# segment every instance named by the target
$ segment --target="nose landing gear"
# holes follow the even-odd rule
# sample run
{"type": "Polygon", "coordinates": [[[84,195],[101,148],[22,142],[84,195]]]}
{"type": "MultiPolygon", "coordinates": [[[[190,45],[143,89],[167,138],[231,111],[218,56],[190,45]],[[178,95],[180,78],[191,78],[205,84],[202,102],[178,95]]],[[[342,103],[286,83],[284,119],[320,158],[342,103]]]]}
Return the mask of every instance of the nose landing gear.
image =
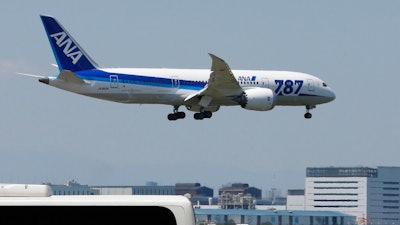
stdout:
{"type": "Polygon", "coordinates": [[[306,105],[306,114],[305,112],[304,116],[306,119],[310,119],[312,116],[312,114],[308,111],[314,108],[316,108],[316,106],[314,105],[306,105]]]}

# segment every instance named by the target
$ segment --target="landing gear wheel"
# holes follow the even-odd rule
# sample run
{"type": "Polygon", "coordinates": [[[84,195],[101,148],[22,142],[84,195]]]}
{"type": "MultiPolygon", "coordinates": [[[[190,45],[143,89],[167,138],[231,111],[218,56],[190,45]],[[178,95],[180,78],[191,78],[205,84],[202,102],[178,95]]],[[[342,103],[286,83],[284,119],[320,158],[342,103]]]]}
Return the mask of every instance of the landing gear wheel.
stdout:
{"type": "Polygon", "coordinates": [[[314,108],[316,108],[316,106],[314,105],[306,105],[306,114],[305,112],[304,116],[306,119],[310,119],[312,116],[312,114],[308,111],[314,108]]]}
{"type": "Polygon", "coordinates": [[[178,118],[181,119],[185,118],[186,115],[185,112],[178,112],[174,114],[177,114],[178,118]]]}
{"type": "Polygon", "coordinates": [[[178,119],[178,115],[175,113],[172,113],[168,114],[168,120],[173,121],[177,120],[178,119]]]}
{"type": "Polygon", "coordinates": [[[194,115],[194,119],[199,120],[203,120],[205,117],[203,113],[195,113],[194,115]]]}
{"type": "Polygon", "coordinates": [[[204,118],[211,118],[212,116],[212,112],[210,111],[204,111],[203,114],[204,114],[204,118]]]}
{"type": "Polygon", "coordinates": [[[168,120],[173,121],[178,120],[176,119],[181,119],[185,118],[186,115],[185,112],[179,112],[178,109],[180,107],[175,105],[174,108],[173,113],[168,114],[168,120]]]}

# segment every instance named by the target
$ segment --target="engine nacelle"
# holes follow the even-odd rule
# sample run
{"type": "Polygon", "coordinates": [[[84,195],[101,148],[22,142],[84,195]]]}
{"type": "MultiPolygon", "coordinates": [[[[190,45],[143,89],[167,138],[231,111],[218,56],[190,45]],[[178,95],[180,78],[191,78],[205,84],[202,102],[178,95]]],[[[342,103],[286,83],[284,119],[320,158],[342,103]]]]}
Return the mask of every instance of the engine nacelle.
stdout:
{"type": "Polygon", "coordinates": [[[240,97],[238,99],[239,104],[245,109],[251,110],[262,111],[266,111],[271,110],[274,108],[276,99],[275,94],[272,89],[264,88],[252,88],[244,91],[240,97]]]}

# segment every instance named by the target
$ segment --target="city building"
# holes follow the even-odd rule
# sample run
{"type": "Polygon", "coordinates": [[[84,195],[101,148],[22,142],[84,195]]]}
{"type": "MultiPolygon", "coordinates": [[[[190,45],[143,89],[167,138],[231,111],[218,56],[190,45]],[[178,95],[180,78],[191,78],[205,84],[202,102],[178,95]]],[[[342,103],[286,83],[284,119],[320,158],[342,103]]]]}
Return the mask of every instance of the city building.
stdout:
{"type": "Polygon", "coordinates": [[[200,183],[177,183],[175,186],[175,194],[180,195],[188,195],[188,193],[191,197],[195,196],[202,197],[213,197],[213,189],[203,186],[202,187],[200,183]]]}
{"type": "Polygon", "coordinates": [[[229,223],[233,221],[237,224],[244,223],[254,225],[333,225],[368,224],[391,225],[400,224],[400,167],[381,166],[376,168],[366,167],[310,167],[306,169],[305,189],[291,189],[287,191],[287,196],[283,197],[279,195],[276,189],[271,190],[271,195],[263,200],[260,189],[252,187],[245,183],[234,183],[229,186],[224,186],[218,190],[218,197],[213,197],[213,190],[198,183],[179,183],[167,186],[160,186],[153,182],[149,182],[142,186],[93,186],[81,185],[73,180],[63,185],[50,185],[55,195],[121,194],[132,195],[185,195],[190,199],[201,223],[229,223]]]}
{"type": "Polygon", "coordinates": [[[298,211],[276,210],[255,210],[233,209],[206,209],[202,208],[195,208],[196,224],[200,225],[219,224],[236,224],[259,225],[355,225],[355,216],[350,215],[339,212],[329,211],[303,211],[305,210],[298,211]]]}
{"type": "Polygon", "coordinates": [[[366,224],[372,224],[391,225],[400,223],[400,167],[379,167],[375,168],[365,167],[325,167],[313,168],[315,167],[306,169],[305,198],[305,210],[326,210],[342,212],[356,216],[359,223],[366,224]]]}
{"type": "Polygon", "coordinates": [[[97,195],[99,194],[98,190],[94,189],[91,187],[87,185],[82,185],[75,181],[75,180],[71,180],[66,183],[61,185],[59,185],[47,183],[51,188],[53,193],[53,195],[97,195]]]}
{"type": "Polygon", "coordinates": [[[145,185],[133,186],[128,185],[118,186],[92,186],[92,188],[98,190],[100,195],[175,195],[175,186],[171,185],[162,186],[157,184],[156,182],[146,182],[146,184],[145,185]]]}
{"type": "Polygon", "coordinates": [[[227,186],[220,188],[218,193],[219,195],[219,196],[224,193],[227,193],[235,195],[240,194],[246,195],[248,194],[252,196],[253,198],[257,199],[261,199],[262,197],[262,190],[254,187],[250,187],[249,184],[245,183],[234,183],[230,185],[232,186],[227,186]]]}
{"type": "Polygon", "coordinates": [[[305,208],[305,190],[303,189],[289,189],[287,192],[286,210],[304,210],[305,208]]]}
{"type": "Polygon", "coordinates": [[[221,209],[255,209],[256,203],[255,199],[250,194],[246,194],[240,193],[234,194],[223,192],[222,192],[218,199],[220,199],[219,200],[218,204],[221,209]]]}

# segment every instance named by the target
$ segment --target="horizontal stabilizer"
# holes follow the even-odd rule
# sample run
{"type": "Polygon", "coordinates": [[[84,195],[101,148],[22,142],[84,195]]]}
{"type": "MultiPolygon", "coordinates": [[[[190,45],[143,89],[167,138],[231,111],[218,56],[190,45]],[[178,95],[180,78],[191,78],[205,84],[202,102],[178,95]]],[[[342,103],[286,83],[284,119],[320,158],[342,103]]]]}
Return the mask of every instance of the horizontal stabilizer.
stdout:
{"type": "Polygon", "coordinates": [[[85,84],[85,81],[83,80],[74,73],[72,71],[66,70],[62,70],[57,78],[57,79],[61,80],[65,82],[79,84],[85,84]]]}
{"type": "Polygon", "coordinates": [[[38,78],[45,78],[45,76],[37,75],[33,74],[21,73],[17,73],[15,74],[26,76],[38,78]]]}

